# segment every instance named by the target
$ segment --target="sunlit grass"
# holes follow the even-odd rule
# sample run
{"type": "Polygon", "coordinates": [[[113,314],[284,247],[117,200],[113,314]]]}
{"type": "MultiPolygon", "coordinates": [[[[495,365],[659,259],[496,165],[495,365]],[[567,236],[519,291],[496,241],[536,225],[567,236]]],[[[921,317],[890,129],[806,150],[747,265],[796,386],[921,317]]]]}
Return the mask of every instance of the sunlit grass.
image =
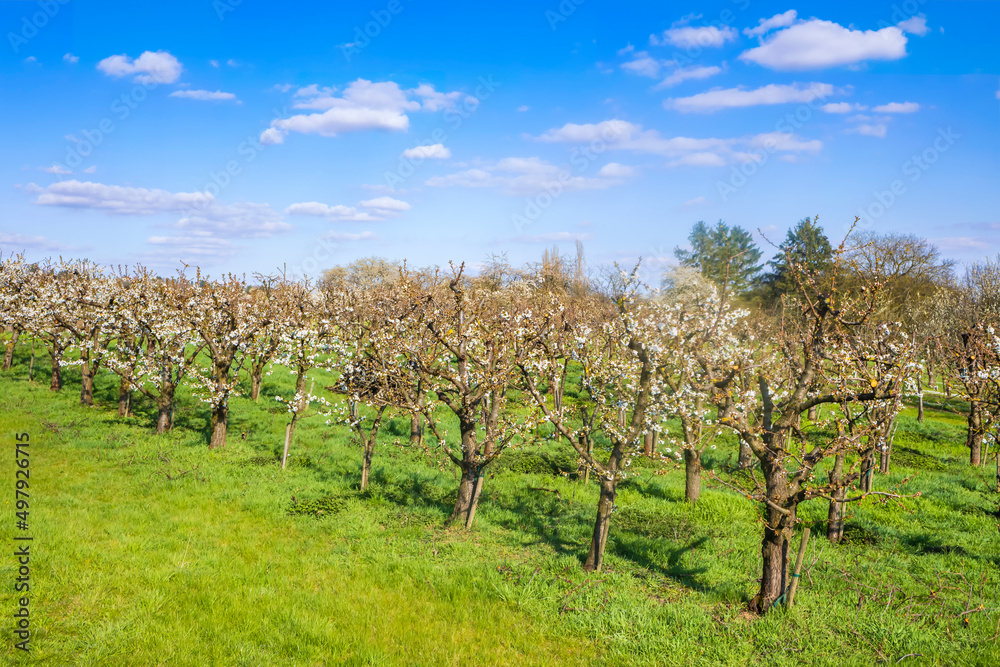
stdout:
{"type": "MultiPolygon", "coordinates": [[[[642,461],[619,495],[604,573],[586,576],[579,568],[588,546],[597,495],[569,475],[576,457],[559,445],[505,454],[487,482],[473,532],[443,528],[458,485],[451,471],[433,468],[423,453],[391,444],[407,436],[409,421],[398,417],[388,425],[376,456],[370,492],[357,493],[361,457],[343,429],[309,418],[299,427],[289,469],[281,472],[279,458],[286,416],[273,393],[291,393],[291,382],[278,372],[267,380],[260,404],[234,398],[229,442],[223,451],[206,449],[206,408],[183,392],[176,430],[162,437],[152,435],[153,415],[142,401],[124,424],[115,417],[117,386],[112,376],[101,375],[94,410],[78,406],[79,373],[69,369],[64,392],[49,393],[44,365],[39,383],[27,384],[26,358],[19,350],[18,365],[0,378],[0,427],[5,435],[27,430],[32,436],[32,663],[63,665],[240,665],[775,664],[891,664],[910,653],[904,664],[1000,665],[996,634],[1000,601],[1000,547],[996,498],[987,472],[968,468],[961,420],[929,410],[922,426],[909,410],[900,421],[892,473],[876,478],[876,488],[894,488],[921,496],[882,504],[868,500],[850,509],[846,543],[833,548],[820,539],[810,549],[796,607],[755,619],[743,612],[760,573],[758,507],[721,486],[708,484],[697,507],[683,503],[683,474],[642,461]]],[[[0,560],[4,609],[13,610],[13,560],[0,560]]],[[[799,513],[822,536],[827,504],[811,501],[799,513]]],[[[732,444],[722,440],[707,462],[720,468],[731,454],[732,444]]],[[[12,542],[13,509],[6,499],[1,519],[8,546],[12,542]]],[[[2,473],[13,498],[13,456],[7,456],[2,473]]],[[[0,655],[23,662],[8,640],[0,655]]]]}

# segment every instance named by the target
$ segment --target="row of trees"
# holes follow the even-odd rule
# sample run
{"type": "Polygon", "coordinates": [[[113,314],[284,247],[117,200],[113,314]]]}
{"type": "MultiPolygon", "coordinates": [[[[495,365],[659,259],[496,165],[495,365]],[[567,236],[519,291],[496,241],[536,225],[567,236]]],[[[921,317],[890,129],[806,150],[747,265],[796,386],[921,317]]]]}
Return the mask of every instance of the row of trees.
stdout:
{"type": "Polygon", "coordinates": [[[720,481],[759,503],[764,516],[762,581],[751,608],[763,614],[785,590],[789,547],[800,503],[819,498],[830,504],[829,536],[836,542],[842,529],[844,503],[878,493],[871,481],[876,456],[887,470],[891,429],[905,393],[916,395],[929,350],[935,350],[937,374],[950,378],[972,405],[969,430],[982,440],[999,411],[1000,341],[996,334],[997,301],[988,278],[999,273],[996,263],[977,266],[932,302],[941,322],[963,322],[956,336],[944,325],[933,331],[892,313],[913,311],[894,302],[900,284],[862,262],[871,239],[830,249],[829,262],[819,270],[790,247],[783,248],[781,298],[767,308],[732,308],[726,284],[720,289],[699,277],[674,275],[665,291],[642,286],[635,271],[588,278],[579,253],[575,263],[548,253],[541,264],[516,269],[496,260],[474,278],[460,265],[444,270],[417,270],[370,260],[326,275],[317,287],[281,276],[225,277],[213,281],[199,273],[162,280],[141,267],[108,271],[87,262],[27,263],[18,256],[0,262],[0,315],[12,334],[5,363],[8,368],[16,340],[25,335],[46,345],[52,358],[52,388],[60,388],[59,368],[70,363],[81,365],[81,403],[92,405],[94,377],[105,366],[120,378],[119,414],[125,415],[136,391],[156,402],[158,434],[172,427],[177,387],[188,383],[211,410],[210,448],[224,446],[230,397],[240,390],[241,371],[249,375],[251,397],[258,400],[267,370],[279,364],[297,375],[285,442],[286,457],[298,419],[311,408],[349,426],[362,445],[362,489],[367,483],[379,431],[388,415],[410,416],[412,442],[440,466],[455,465],[460,479],[451,519],[472,527],[488,469],[509,449],[553,438],[567,442],[578,454],[585,478],[596,477],[600,491],[586,569],[600,571],[619,487],[636,456],[650,456],[685,468],[687,500],[698,501],[703,451],[724,431],[739,441],[738,472],[720,481]],[[307,375],[317,367],[334,372],[337,381],[325,389],[341,396],[340,402],[315,393],[307,375]],[[832,463],[824,480],[816,472],[827,459],[832,463]]]}

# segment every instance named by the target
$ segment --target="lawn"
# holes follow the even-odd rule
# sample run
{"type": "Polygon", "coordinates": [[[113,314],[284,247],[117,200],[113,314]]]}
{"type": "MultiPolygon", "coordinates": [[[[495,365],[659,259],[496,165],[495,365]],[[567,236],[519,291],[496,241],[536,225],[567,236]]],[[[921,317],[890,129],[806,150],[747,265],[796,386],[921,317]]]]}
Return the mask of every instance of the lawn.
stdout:
{"type": "MultiPolygon", "coordinates": [[[[969,469],[961,418],[929,409],[922,425],[910,409],[900,418],[891,475],[876,478],[876,487],[921,496],[883,503],[870,498],[850,508],[846,542],[834,547],[823,540],[826,503],[803,504],[799,516],[821,537],[809,546],[795,607],[755,618],[744,611],[759,576],[761,515],[754,503],[710,482],[696,507],[683,502],[683,472],[643,460],[618,496],[604,573],[582,573],[598,491],[576,479],[572,452],[553,443],[504,454],[488,479],[473,531],[445,526],[458,483],[451,469],[436,467],[422,451],[406,447],[409,419],[394,418],[382,434],[369,491],[359,493],[360,453],[344,428],[313,418],[300,423],[288,470],[279,466],[286,416],[274,394],[292,395],[292,383],[280,371],[269,377],[260,403],[234,398],[228,445],[212,452],[206,447],[207,406],[182,393],[177,429],[155,437],[152,407],[138,400],[134,418],[117,419],[117,383],[111,374],[99,377],[94,409],[79,406],[79,372],[69,369],[63,392],[49,392],[44,362],[29,384],[27,351],[19,349],[14,369],[0,375],[0,428],[10,455],[3,457],[3,533],[6,552],[12,554],[15,535],[31,534],[31,653],[13,648],[16,560],[10,555],[0,560],[6,640],[0,654],[9,664],[88,665],[684,665],[811,664],[1000,665],[1000,519],[992,469],[969,469]],[[23,431],[31,437],[30,530],[16,530],[14,436],[23,431]]],[[[722,472],[735,446],[722,440],[706,463],[722,472]]]]}

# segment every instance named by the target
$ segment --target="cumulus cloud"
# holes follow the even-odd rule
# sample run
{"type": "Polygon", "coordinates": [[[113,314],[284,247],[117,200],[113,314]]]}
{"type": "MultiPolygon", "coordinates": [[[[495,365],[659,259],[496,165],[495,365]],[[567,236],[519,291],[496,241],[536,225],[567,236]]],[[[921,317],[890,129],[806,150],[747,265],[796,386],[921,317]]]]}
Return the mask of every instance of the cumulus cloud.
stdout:
{"type": "Polygon", "coordinates": [[[627,178],[633,176],[635,173],[635,168],[630,166],[624,165],[614,162],[610,162],[602,167],[598,173],[599,176],[611,178],[627,178]]]}
{"type": "Polygon", "coordinates": [[[884,123],[861,123],[850,128],[846,132],[853,133],[880,138],[884,138],[887,134],[887,125],[884,123]]]}
{"type": "Polygon", "coordinates": [[[766,19],[759,19],[758,26],[751,28],[747,28],[743,30],[744,34],[751,37],[759,37],[776,28],[780,28],[787,27],[793,24],[797,17],[797,11],[793,9],[766,19]]]}
{"type": "Polygon", "coordinates": [[[218,90],[214,92],[205,90],[178,90],[170,93],[169,97],[183,98],[204,101],[227,101],[234,100],[238,102],[237,96],[233,93],[223,92],[218,90]]]}
{"type": "Polygon", "coordinates": [[[775,33],[756,47],[743,52],[739,57],[742,61],[755,63],[768,68],[781,71],[818,69],[856,64],[871,60],[897,60],[906,56],[907,37],[901,27],[891,26],[876,30],[856,30],[842,26],[834,22],[816,19],[796,23],[775,33]]]}
{"type": "Polygon", "coordinates": [[[383,220],[411,208],[409,203],[386,196],[360,202],[357,206],[335,205],[329,205],[319,202],[308,202],[294,203],[285,209],[285,213],[289,215],[301,215],[325,218],[332,222],[352,221],[357,222],[373,222],[383,220]]]}
{"type": "Polygon", "coordinates": [[[810,102],[818,98],[827,97],[834,94],[834,87],[830,84],[816,82],[805,85],[794,83],[790,85],[780,84],[771,84],[751,90],[741,87],[725,89],[715,89],[688,97],[668,99],[664,101],[664,107],[685,113],[696,112],[712,112],[727,108],[738,108],[752,106],[810,102]]]}
{"type": "Polygon", "coordinates": [[[74,64],[80,61],[79,57],[74,55],[71,53],[66,53],[63,57],[64,61],[69,64],[74,64]]]}
{"type": "Polygon", "coordinates": [[[534,139],[548,143],[562,143],[585,145],[602,141],[608,150],[618,150],[663,156],[669,158],[668,166],[721,166],[758,158],[760,149],[772,152],[819,152],[824,145],[818,140],[805,140],[791,133],[773,132],[734,138],[663,137],[658,131],[644,128],[640,125],[616,119],[593,124],[567,124],[559,128],[550,129],[534,139]]]}
{"type": "Polygon", "coordinates": [[[402,157],[413,159],[447,159],[451,157],[451,151],[441,143],[419,146],[403,150],[402,157]]]}
{"type": "Polygon", "coordinates": [[[641,76],[652,78],[656,78],[659,74],[663,66],[671,64],[671,61],[661,61],[652,57],[645,51],[634,53],[633,59],[620,65],[622,69],[641,76]]]}
{"type": "Polygon", "coordinates": [[[734,41],[738,35],[736,30],[728,26],[719,27],[715,26],[692,26],[687,24],[692,20],[701,17],[692,15],[674,23],[671,28],[664,31],[659,38],[654,34],[649,38],[652,45],[672,45],[680,48],[703,47],[721,47],[728,41],[734,41]]]}
{"type": "Polygon", "coordinates": [[[660,89],[673,86],[681,83],[687,80],[699,80],[711,77],[722,72],[722,68],[717,66],[694,66],[685,68],[678,68],[671,74],[662,80],[654,89],[660,89]]]}
{"type": "Polygon", "coordinates": [[[92,165],[82,170],[84,173],[91,174],[96,173],[97,169],[97,165],[92,165]]]}
{"type": "Polygon", "coordinates": [[[272,121],[271,126],[261,134],[261,142],[265,144],[281,144],[290,131],[332,137],[348,132],[378,129],[392,131],[406,131],[410,125],[407,112],[448,110],[461,101],[468,107],[479,102],[476,98],[458,92],[442,93],[427,84],[422,84],[416,88],[405,90],[393,81],[374,82],[360,78],[349,84],[339,96],[336,89],[315,84],[300,88],[294,95],[297,100],[292,107],[318,112],[300,114],[272,121]]]}
{"type": "Polygon", "coordinates": [[[134,81],[141,83],[167,84],[176,82],[179,78],[183,68],[178,59],[168,52],[163,50],[154,52],[146,51],[134,60],[124,54],[111,56],[100,61],[96,68],[109,76],[119,78],[130,75],[134,75],[134,81]]]}
{"type": "MultiPolygon", "coordinates": [[[[509,157],[488,165],[464,170],[449,175],[430,178],[425,184],[435,187],[495,188],[512,195],[532,195],[547,190],[560,192],[607,189],[623,182],[621,175],[600,174],[596,177],[587,177],[576,175],[569,170],[547,162],[537,157],[509,157]]],[[[618,170],[619,165],[609,170],[613,172],[618,170]]]]}
{"type": "Polygon", "coordinates": [[[925,36],[930,30],[926,23],[926,18],[923,16],[915,16],[896,24],[905,32],[920,36],[925,36]]]}
{"type": "Polygon", "coordinates": [[[34,203],[38,205],[97,210],[113,215],[151,216],[161,214],[180,214],[176,227],[208,233],[222,233],[236,237],[266,237],[289,230],[290,226],[269,205],[244,202],[233,204],[222,204],[209,192],[172,192],[164,190],[110,185],[87,181],[67,180],[41,188],[31,183],[26,190],[37,195],[34,203]]]}
{"type": "Polygon", "coordinates": [[[872,111],[880,113],[900,113],[905,114],[919,112],[920,106],[918,103],[910,102],[904,102],[900,103],[896,102],[893,102],[873,107],[872,111]]]}
{"type": "Polygon", "coordinates": [[[55,164],[49,167],[42,168],[40,169],[46,173],[56,175],[65,175],[72,174],[73,172],[58,164],[55,164]]]}
{"type": "Polygon", "coordinates": [[[868,108],[863,105],[855,103],[841,102],[836,103],[829,103],[820,107],[823,112],[833,114],[844,114],[853,112],[866,110],[868,108]]]}

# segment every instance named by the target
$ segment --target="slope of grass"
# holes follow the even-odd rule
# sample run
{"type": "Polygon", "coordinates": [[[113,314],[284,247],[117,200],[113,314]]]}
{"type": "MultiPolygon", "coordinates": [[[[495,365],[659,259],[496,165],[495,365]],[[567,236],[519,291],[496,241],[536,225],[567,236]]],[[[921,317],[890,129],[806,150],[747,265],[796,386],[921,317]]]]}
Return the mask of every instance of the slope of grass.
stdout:
{"type": "MultiPolygon", "coordinates": [[[[697,507],[684,504],[682,472],[638,463],[638,475],[622,486],[609,542],[606,572],[588,576],[579,569],[589,542],[598,490],[564,474],[576,466],[571,452],[557,445],[506,453],[487,482],[474,531],[444,528],[458,484],[451,469],[437,470],[422,452],[394,444],[408,435],[408,419],[390,422],[376,456],[370,490],[358,493],[359,453],[344,430],[314,418],[300,423],[288,470],[279,469],[285,416],[272,394],[292,392],[282,373],[271,376],[260,404],[234,398],[229,444],[213,452],[205,447],[207,410],[185,393],[174,432],[155,437],[150,406],[137,402],[137,416],[120,422],[114,414],[118,388],[112,376],[101,376],[96,409],[78,406],[79,373],[69,370],[63,393],[27,383],[26,360],[19,351],[16,368],[0,377],[0,428],[10,448],[1,473],[8,482],[1,519],[6,546],[13,544],[13,433],[29,432],[32,439],[32,592],[33,654],[22,657],[7,640],[0,652],[6,662],[95,665],[275,664],[440,665],[577,664],[763,665],[897,663],[913,665],[1000,665],[996,634],[1000,610],[1000,539],[996,496],[987,473],[967,468],[961,425],[929,411],[925,424],[903,415],[891,474],[876,480],[878,486],[921,496],[883,503],[867,500],[851,508],[846,542],[835,547],[818,540],[810,546],[796,607],[756,619],[743,611],[759,577],[761,514],[754,504],[723,487],[707,486],[697,507]]],[[[9,557],[0,560],[3,609],[14,610],[13,581],[16,563],[9,557]]],[[[801,518],[821,534],[827,504],[816,501],[802,506],[801,518]]],[[[707,463],[721,467],[732,445],[721,443],[707,463]]]]}

